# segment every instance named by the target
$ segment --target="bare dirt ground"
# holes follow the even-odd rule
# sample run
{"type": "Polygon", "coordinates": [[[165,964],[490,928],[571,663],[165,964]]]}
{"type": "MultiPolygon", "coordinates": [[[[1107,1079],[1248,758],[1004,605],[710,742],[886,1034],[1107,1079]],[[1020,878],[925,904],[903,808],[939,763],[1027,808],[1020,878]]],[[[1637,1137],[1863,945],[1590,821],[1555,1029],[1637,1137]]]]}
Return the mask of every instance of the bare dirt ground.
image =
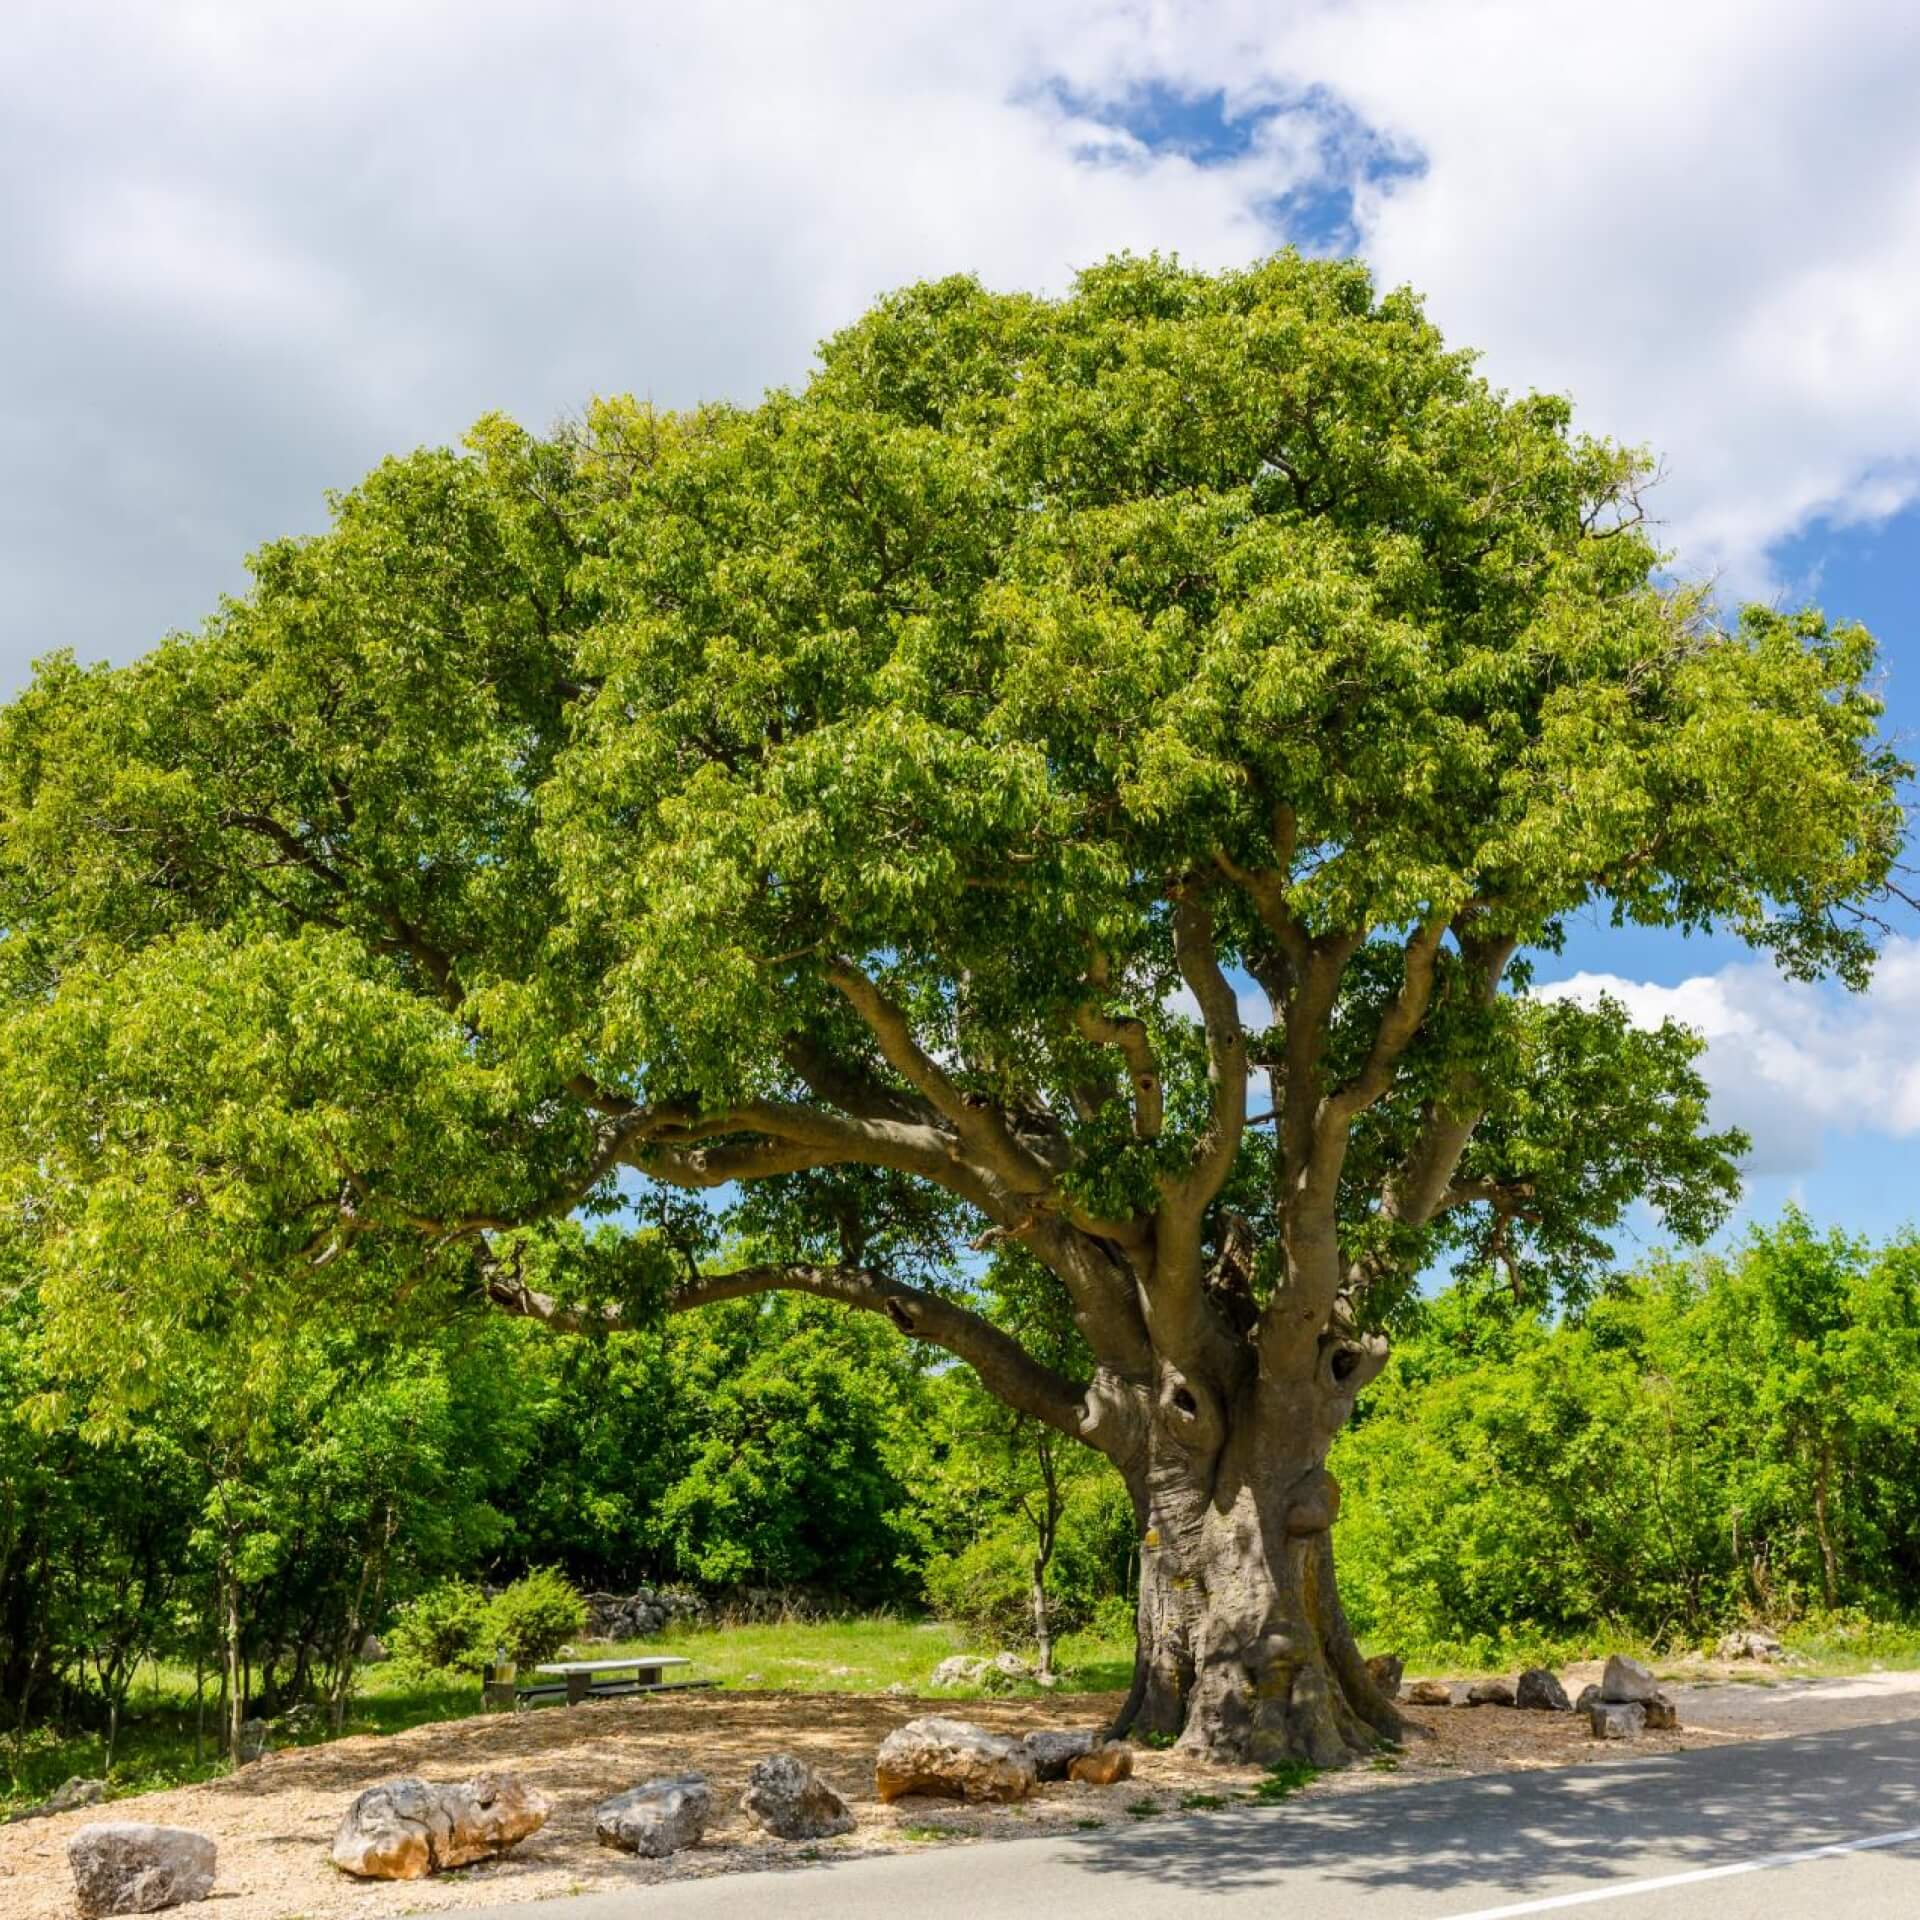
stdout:
{"type": "MultiPolygon", "coordinates": [[[[1107,1788],[1050,1784],[1024,1805],[983,1808],[913,1797],[884,1808],[872,1795],[872,1755],[887,1732],[913,1716],[938,1710],[1012,1734],[1036,1727],[1095,1725],[1118,1709],[1118,1696],[977,1703],[878,1696],[710,1693],[680,1698],[635,1698],[456,1721],[271,1755],[234,1777],[0,1828],[0,1920],[68,1920],[74,1910],[64,1847],[73,1830],[103,1816],[184,1826],[209,1834],[218,1844],[217,1920],[286,1920],[290,1916],[394,1916],[637,1887],[669,1879],[806,1862],[852,1851],[892,1850],[1150,1818],[1244,1795],[1261,1781],[1259,1769],[1213,1766],[1142,1748],[1134,1780],[1107,1788]],[[359,1883],[335,1872],[325,1857],[334,1829],[351,1798],[374,1781],[408,1774],[453,1781],[489,1768],[515,1770],[554,1803],[549,1824],[508,1856],[423,1883],[359,1883]],[[648,1778],[694,1768],[708,1774],[718,1814],[702,1845],[664,1862],[639,1861],[596,1844],[592,1811],[602,1799],[648,1778]],[[853,1834],[817,1846],[766,1840],[737,1811],[748,1767],[782,1748],[809,1758],[853,1804],[859,1823],[853,1834]]],[[[1315,1780],[1307,1796],[1379,1791],[1403,1782],[1677,1751],[1821,1726],[1821,1694],[1837,1691],[1826,1716],[1893,1718],[1920,1712],[1920,1675],[1881,1675],[1850,1682],[1684,1689],[1681,1731],[1644,1735],[1629,1748],[1592,1741],[1581,1718],[1494,1708],[1405,1708],[1411,1731],[1403,1754],[1315,1780]]],[[[1570,1693],[1596,1674],[1579,1667],[1564,1674],[1570,1693]]]]}

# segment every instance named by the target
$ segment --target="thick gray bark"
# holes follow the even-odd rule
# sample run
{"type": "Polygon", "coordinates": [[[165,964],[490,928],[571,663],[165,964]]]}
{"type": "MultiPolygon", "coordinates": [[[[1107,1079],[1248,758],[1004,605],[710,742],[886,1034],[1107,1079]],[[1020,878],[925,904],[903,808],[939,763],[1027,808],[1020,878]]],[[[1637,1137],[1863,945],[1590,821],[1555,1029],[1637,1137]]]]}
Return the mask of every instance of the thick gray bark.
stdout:
{"type": "Polygon", "coordinates": [[[1157,1423],[1144,1460],[1130,1479],[1142,1526],[1139,1676],[1133,1728],[1178,1736],[1181,1748],[1217,1758],[1268,1761],[1291,1757],[1330,1767],[1360,1757],[1401,1731],[1399,1716],[1373,1685],[1339,1604],[1330,1534],[1340,1495],[1324,1459],[1342,1408],[1253,1383],[1235,1399],[1218,1448],[1196,1453],[1157,1423]]]}

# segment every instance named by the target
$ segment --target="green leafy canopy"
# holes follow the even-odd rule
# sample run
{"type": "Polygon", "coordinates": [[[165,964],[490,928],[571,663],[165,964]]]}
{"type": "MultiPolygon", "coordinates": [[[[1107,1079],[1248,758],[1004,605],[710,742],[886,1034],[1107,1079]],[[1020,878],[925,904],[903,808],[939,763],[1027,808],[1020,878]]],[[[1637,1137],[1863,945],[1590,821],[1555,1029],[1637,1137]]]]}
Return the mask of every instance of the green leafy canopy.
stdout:
{"type": "Polygon", "coordinates": [[[1403,291],[1378,296],[1361,267],[1284,255],[1221,275],[1122,256],[1049,301],[953,279],[905,289],[828,343],[805,390],[673,417],[614,400],[543,440],[490,417],[464,448],[391,459],[334,504],[330,531],[261,550],[248,594],[124,670],[49,659],[0,722],[0,1194],[70,1358],[120,1390],[167,1340],[316,1312],[394,1317],[484,1298],[570,1323],[781,1283],[874,1308],[997,1374],[996,1390],[1056,1417],[1046,1366],[1022,1370],[952,1303],[970,1237],[1016,1240],[1067,1288],[1096,1354],[1131,1367],[1139,1312],[1095,1270],[1113,1249],[1169,1287],[1203,1258],[1223,1322],[1249,1328],[1319,1207],[1338,1223],[1343,1287],[1401,1285],[1449,1239],[1576,1284],[1629,1200],[1650,1193],[1683,1232],[1710,1225],[1730,1190],[1733,1135],[1710,1136],[1688,1041],[1496,988],[1517,948],[1551,946],[1577,910],[1644,925],[1730,928],[1798,972],[1865,977],[1870,903],[1901,843],[1900,766],[1877,734],[1870,636],[1817,615],[1745,608],[1731,621],[1664,583],[1639,510],[1640,457],[1575,432],[1564,400],[1494,391],[1403,291]],[[1247,1067],[1268,1071],[1275,1122],[1245,1111],[1247,1067]],[[619,1204],[619,1243],[561,1223],[619,1204]]]}

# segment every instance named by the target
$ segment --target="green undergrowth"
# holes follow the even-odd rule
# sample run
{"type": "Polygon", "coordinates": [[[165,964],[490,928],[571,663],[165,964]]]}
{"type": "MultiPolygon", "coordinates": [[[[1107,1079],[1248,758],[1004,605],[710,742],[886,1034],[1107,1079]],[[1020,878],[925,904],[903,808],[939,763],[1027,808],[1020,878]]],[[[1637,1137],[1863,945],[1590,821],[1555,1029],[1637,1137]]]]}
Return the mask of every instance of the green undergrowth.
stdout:
{"type": "MultiPolygon", "coordinates": [[[[1463,1678],[1512,1674],[1531,1665],[1559,1668],[1622,1652],[1668,1675],[1685,1674],[1712,1660],[1717,1633],[1695,1642],[1678,1635],[1656,1638],[1602,1625],[1573,1634],[1519,1633],[1426,1642],[1375,1642],[1366,1651],[1398,1653],[1409,1675],[1440,1674],[1463,1678]]],[[[1741,1663],[1727,1677],[1764,1683],[1782,1678],[1844,1677],[1882,1669],[1920,1668],[1920,1622],[1874,1620],[1858,1612],[1809,1615],[1793,1623],[1764,1628],[1780,1642],[1786,1657],[1781,1663],[1741,1663]]]]}
{"type": "Polygon", "coordinates": [[[1259,1804],[1279,1804],[1302,1790],[1318,1777],[1322,1769],[1305,1760],[1283,1759],[1270,1765],[1250,1796],[1259,1804]]]}

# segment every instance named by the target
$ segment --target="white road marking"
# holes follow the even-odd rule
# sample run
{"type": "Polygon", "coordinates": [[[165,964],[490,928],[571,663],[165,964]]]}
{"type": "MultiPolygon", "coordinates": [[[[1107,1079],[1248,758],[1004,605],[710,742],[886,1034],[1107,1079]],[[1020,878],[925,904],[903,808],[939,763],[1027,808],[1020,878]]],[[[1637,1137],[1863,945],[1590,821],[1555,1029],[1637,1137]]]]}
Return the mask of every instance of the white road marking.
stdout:
{"type": "Polygon", "coordinates": [[[1915,1827],[1811,1848],[1765,1855],[1723,1866],[1677,1873],[1449,1916],[1446,1920],[1505,1920],[1738,1876],[1858,1852],[1920,1842],[1920,1827],[1915,1827]]]}

